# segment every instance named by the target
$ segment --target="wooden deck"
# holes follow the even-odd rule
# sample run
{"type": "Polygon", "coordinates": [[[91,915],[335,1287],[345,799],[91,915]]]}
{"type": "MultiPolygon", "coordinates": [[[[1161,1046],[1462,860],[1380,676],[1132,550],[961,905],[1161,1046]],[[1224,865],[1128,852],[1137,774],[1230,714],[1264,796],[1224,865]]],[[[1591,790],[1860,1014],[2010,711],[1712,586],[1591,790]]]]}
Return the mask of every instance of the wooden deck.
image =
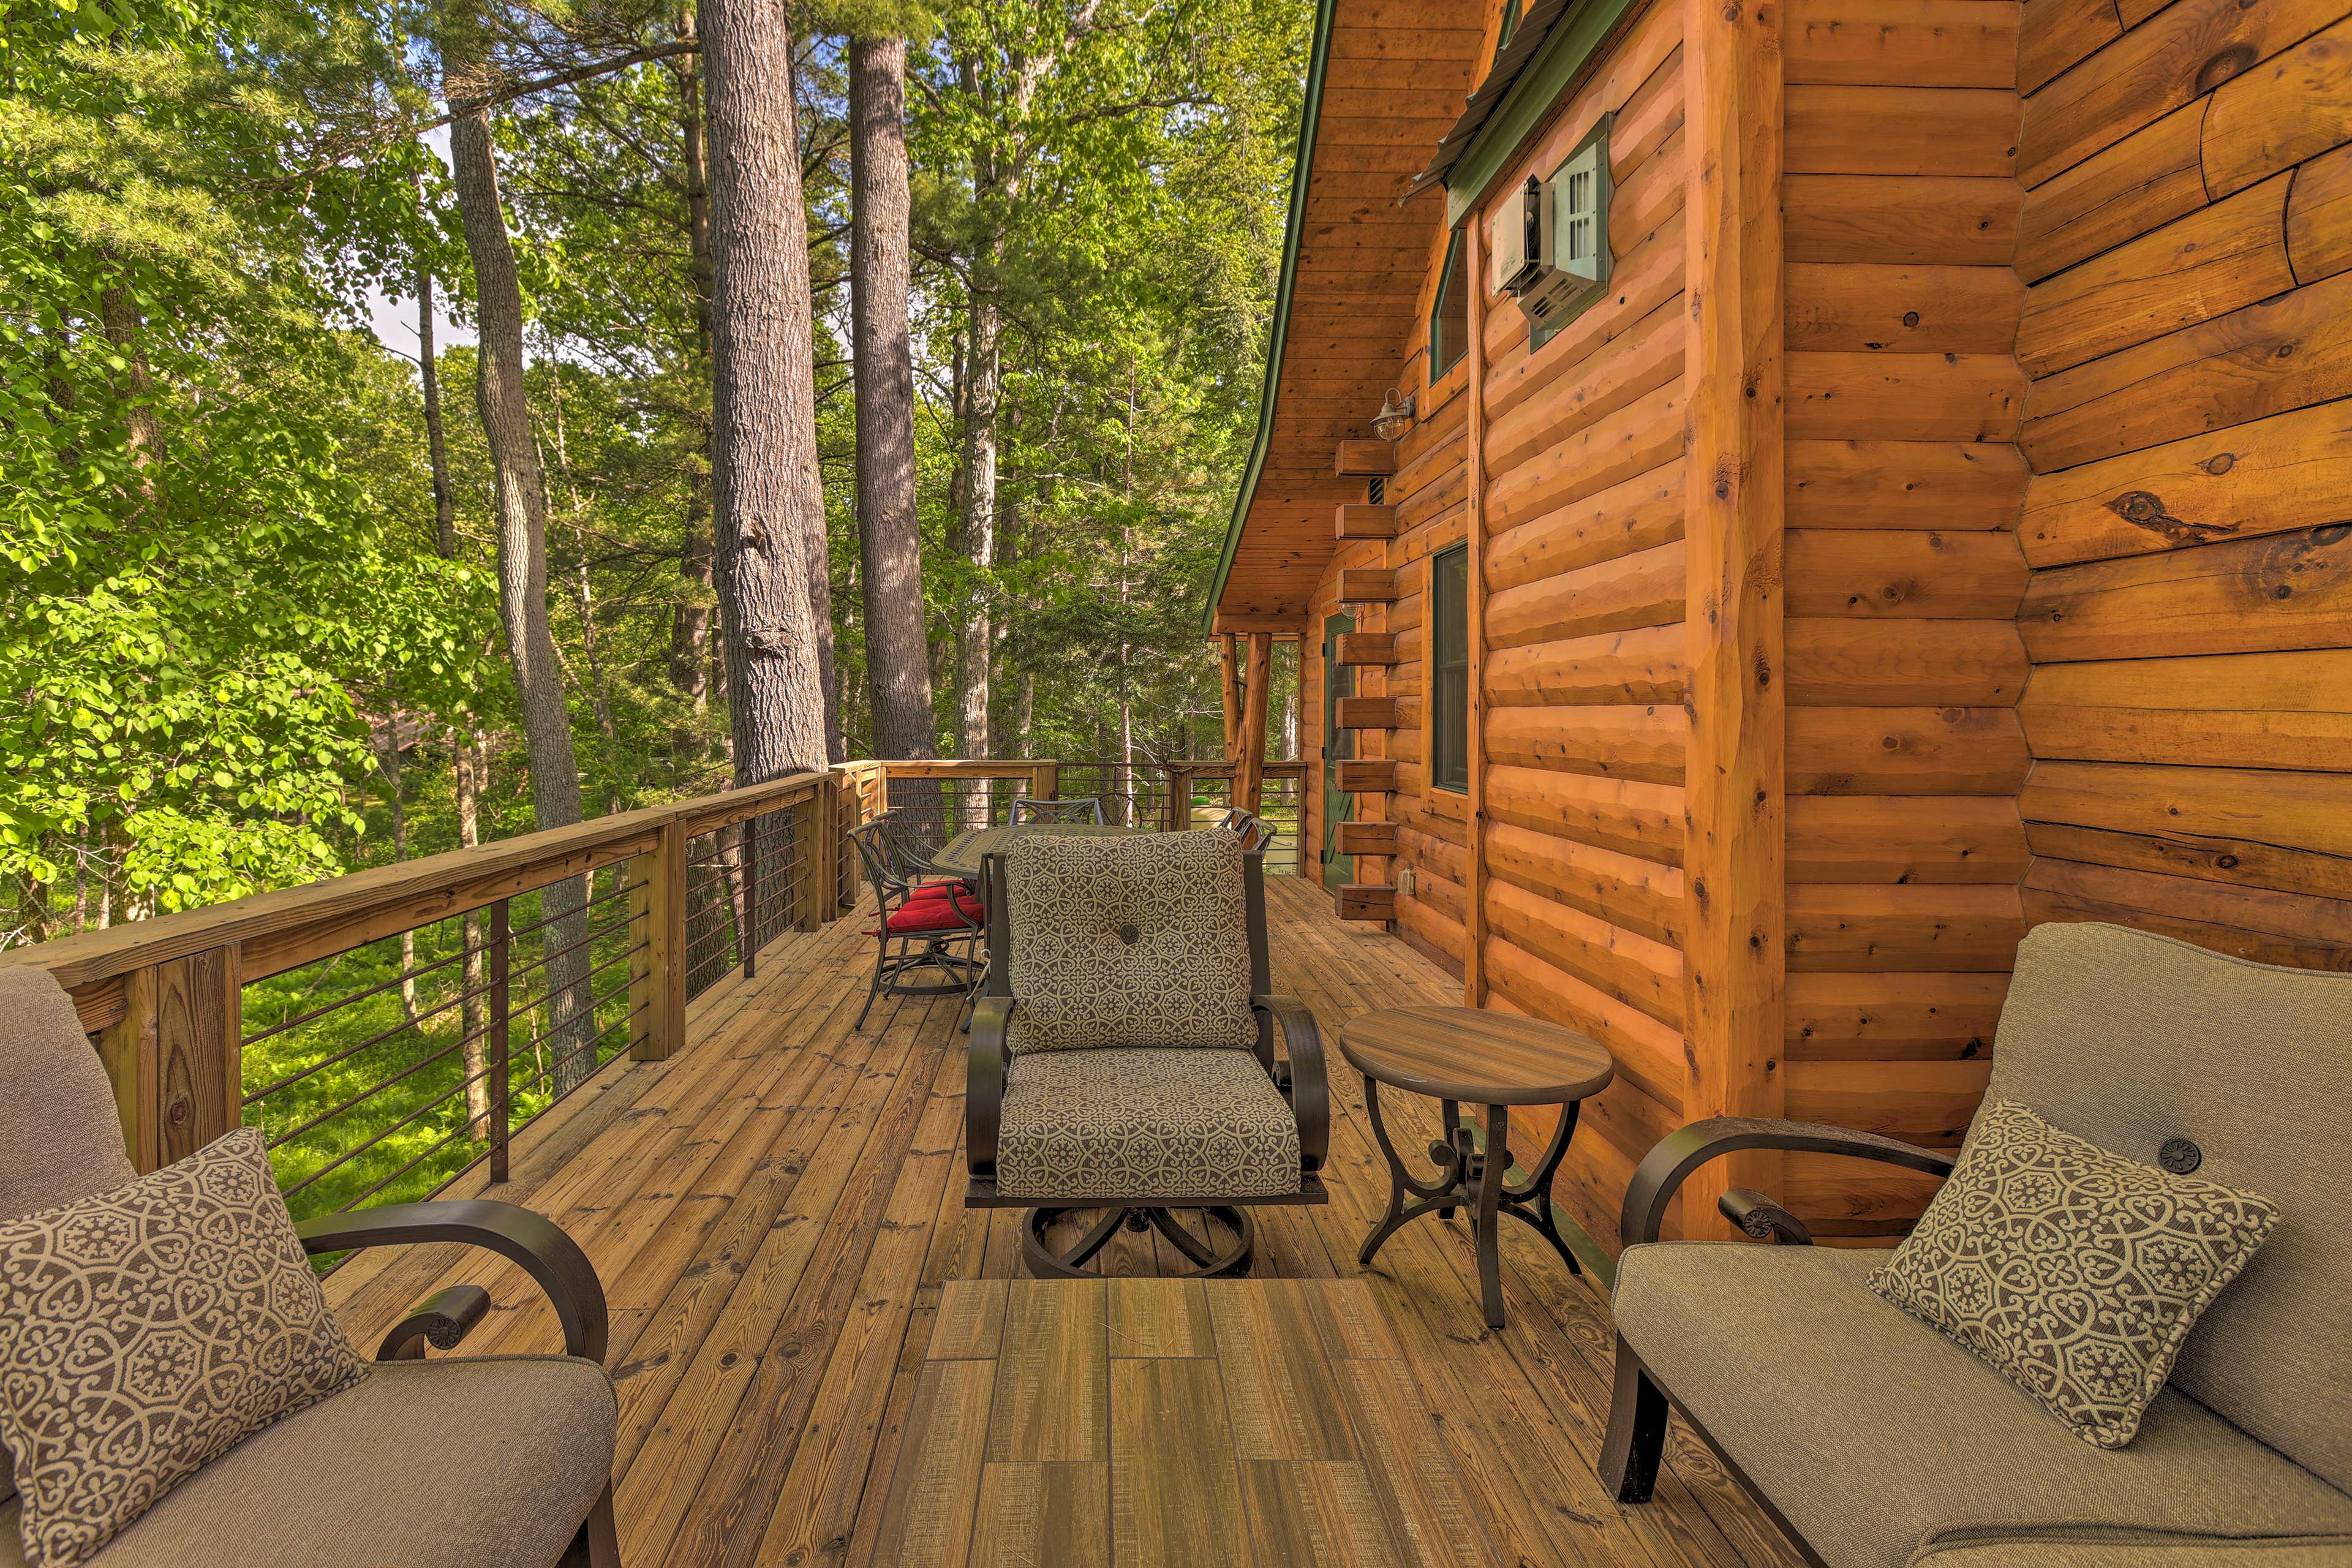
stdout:
{"type": "MultiPolygon", "coordinates": [[[[872,949],[854,916],[815,933],[788,935],[761,955],[757,981],[730,980],[695,1004],[687,1050],[666,1062],[612,1068],[519,1137],[510,1184],[488,1193],[554,1215],[596,1261],[613,1310],[610,1364],[621,1394],[615,1507],[628,1565],[867,1563],[944,1283],[1018,1275],[1017,1211],[965,1213],[961,1199],[961,1046],[950,1001],[885,1000],[856,1032],[872,949]]],[[[1511,1325],[1498,1335],[1482,1329],[1470,1237],[1463,1222],[1419,1221],[1391,1241],[1374,1270],[1359,1270],[1354,1250],[1386,1198],[1385,1173],[1363,1123],[1361,1085],[1336,1055],[1329,1206],[1262,1212],[1258,1274],[1365,1279],[1410,1364],[1422,1413],[1448,1444],[1494,1562],[1514,1565],[1786,1563],[1798,1557],[1706,1452],[1677,1429],[1654,1505],[1622,1510],[1604,1498],[1590,1468],[1606,1414],[1611,1332],[1603,1297],[1508,1227],[1503,1253],[1511,1325]]],[[[1276,987],[1305,996],[1328,1032],[1367,1007],[1450,999],[1456,985],[1408,947],[1374,929],[1339,924],[1319,889],[1269,878],[1276,987]]],[[[488,1284],[500,1303],[464,1353],[554,1351],[561,1335],[527,1278],[499,1261],[438,1248],[363,1254],[330,1278],[329,1291],[364,1345],[429,1289],[464,1279],[488,1284]]],[[[1138,1241],[1103,1255],[1108,1272],[1155,1271],[1160,1263],[1138,1241]]],[[[1434,1134],[1434,1107],[1414,1105],[1416,1138],[1434,1134]]],[[[486,1192],[477,1172],[455,1191],[486,1192]]]]}

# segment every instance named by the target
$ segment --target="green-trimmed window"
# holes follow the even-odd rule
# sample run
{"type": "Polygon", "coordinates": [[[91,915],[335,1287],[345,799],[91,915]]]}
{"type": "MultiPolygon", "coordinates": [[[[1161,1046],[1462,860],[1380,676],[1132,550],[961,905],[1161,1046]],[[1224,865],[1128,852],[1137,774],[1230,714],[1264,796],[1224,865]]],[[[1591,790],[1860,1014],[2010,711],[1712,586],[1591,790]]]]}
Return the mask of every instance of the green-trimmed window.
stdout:
{"type": "Polygon", "coordinates": [[[1456,545],[1432,555],[1429,604],[1430,616],[1431,783],[1438,788],[1466,793],[1469,747],[1468,666],[1467,546],[1456,545]]]}
{"type": "Polygon", "coordinates": [[[1468,283],[1462,233],[1457,229],[1450,239],[1430,321],[1428,365],[1430,384],[1433,384],[1456,364],[1466,352],[1468,331],[1468,283]]]}

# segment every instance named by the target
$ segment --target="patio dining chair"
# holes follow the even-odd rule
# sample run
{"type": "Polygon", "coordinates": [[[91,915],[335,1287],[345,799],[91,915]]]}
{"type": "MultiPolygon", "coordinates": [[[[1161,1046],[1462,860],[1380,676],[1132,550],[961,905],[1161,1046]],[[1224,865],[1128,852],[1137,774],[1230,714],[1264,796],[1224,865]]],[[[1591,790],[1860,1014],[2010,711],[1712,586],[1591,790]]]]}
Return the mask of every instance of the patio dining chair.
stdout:
{"type": "MultiPolygon", "coordinates": [[[[506,1202],[467,1199],[394,1204],[299,1220],[295,1232],[310,1257],[387,1245],[457,1244],[498,1252],[528,1271],[556,1310],[567,1354],[422,1358],[425,1342],[449,1350],[491,1310],[482,1286],[453,1285],[423,1300],[386,1336],[366,1377],[259,1428],[175,1482],[84,1560],[84,1568],[169,1568],[233,1561],[242,1568],[355,1568],[391,1563],[498,1563],[511,1568],[619,1568],[611,1487],[617,1414],[613,1383],[604,1369],[608,1309],[595,1270],[579,1247],[549,1218],[506,1202]]],[[[28,966],[0,969],[0,1058],[10,1063],[10,1093],[0,1097],[0,1221],[16,1221],[116,1192],[134,1181],[111,1088],[68,995],[47,972],[28,966]]],[[[121,1324],[70,1321],[73,1311],[101,1311],[106,1292],[78,1298],[53,1283],[64,1272],[52,1264],[50,1298],[64,1316],[39,1328],[112,1350],[112,1366],[79,1364],[81,1376],[111,1373],[114,1405],[92,1397],[93,1419],[154,1390],[156,1354],[135,1366],[121,1324]]],[[[207,1385],[169,1407],[184,1433],[204,1394],[246,1400],[282,1367],[245,1367],[215,1342],[202,1341],[207,1385]]],[[[0,1444],[0,1563],[18,1563],[20,1511],[9,1453],[0,1444]]],[[[136,1464],[170,1439],[109,1451],[122,1487],[140,1485],[136,1464]]],[[[190,1310],[199,1315],[214,1283],[184,1280],[190,1310]]],[[[160,1247],[140,1256],[150,1274],[180,1255],[160,1247]]],[[[52,1452],[68,1446],[65,1433],[42,1428],[52,1452]]],[[[37,1374],[15,1369],[20,1396],[37,1374]]],[[[154,1287],[158,1300],[173,1293],[168,1279],[154,1287]]]]}
{"type": "Polygon", "coordinates": [[[1271,845],[1276,836],[1276,831],[1271,824],[1246,811],[1237,807],[1228,809],[1215,824],[1216,829],[1233,832],[1241,837],[1245,854],[1260,854],[1271,845]]]}
{"type": "Polygon", "coordinates": [[[896,856],[887,816],[848,831],[876,899],[877,924],[867,932],[878,939],[876,964],[866,1001],[854,1027],[862,1029],[875,999],[882,995],[934,996],[961,994],[970,1000],[985,968],[976,948],[985,931],[981,899],[961,882],[919,883],[903,869],[896,856]],[[908,977],[923,969],[937,970],[940,979],[919,983],[908,977]]]}
{"type": "Polygon", "coordinates": [[[1203,1276],[1247,1273],[1254,1242],[1252,1207],[1327,1202],[1319,1173],[1328,1147],[1328,1094],[1318,1027],[1303,1003],[1271,990],[1262,861],[1231,832],[1193,831],[1113,837],[1032,835],[989,859],[989,974],[971,1027],[967,1105],[968,1206],[1024,1207],[1024,1261],[1032,1275],[1077,1277],[1119,1230],[1155,1231],[1203,1276]],[[1050,1236],[1057,1221],[1082,1211],[1094,1216],[1075,1245],[1056,1247],[1050,1236]],[[1276,1024],[1288,1055],[1276,1059],[1276,1024]]]}
{"type": "Polygon", "coordinates": [[[1055,799],[1015,797],[1012,803],[1010,823],[1015,826],[1033,823],[1066,823],[1103,825],[1105,818],[1101,799],[1097,795],[1055,799]]]}

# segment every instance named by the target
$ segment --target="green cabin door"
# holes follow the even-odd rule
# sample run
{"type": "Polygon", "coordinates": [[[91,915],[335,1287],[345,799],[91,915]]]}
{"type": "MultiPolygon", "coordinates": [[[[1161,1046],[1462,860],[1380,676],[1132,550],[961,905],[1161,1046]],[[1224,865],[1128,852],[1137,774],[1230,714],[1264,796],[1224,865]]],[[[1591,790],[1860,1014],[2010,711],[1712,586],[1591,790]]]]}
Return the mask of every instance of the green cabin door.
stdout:
{"type": "Polygon", "coordinates": [[[1325,683],[1322,862],[1326,884],[1353,880],[1353,857],[1338,852],[1338,826],[1353,819],[1354,795],[1338,788],[1338,762],[1355,757],[1355,731],[1336,724],[1337,701],[1354,694],[1355,668],[1337,663],[1337,637],[1356,629],[1353,616],[1340,613],[1326,618],[1323,645],[1325,683]]]}

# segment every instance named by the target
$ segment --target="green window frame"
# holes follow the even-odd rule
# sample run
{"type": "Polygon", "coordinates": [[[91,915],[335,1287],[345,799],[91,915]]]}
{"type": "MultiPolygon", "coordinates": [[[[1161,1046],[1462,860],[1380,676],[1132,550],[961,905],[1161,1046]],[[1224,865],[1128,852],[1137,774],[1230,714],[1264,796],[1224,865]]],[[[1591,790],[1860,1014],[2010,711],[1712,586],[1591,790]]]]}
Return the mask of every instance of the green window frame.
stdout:
{"type": "Polygon", "coordinates": [[[1466,544],[1457,544],[1430,556],[1430,649],[1429,689],[1431,700],[1430,781],[1434,787],[1458,793],[1467,792],[1469,734],[1468,552],[1466,544]]]}
{"type": "Polygon", "coordinates": [[[1462,232],[1456,229],[1449,240],[1429,323],[1429,383],[1433,386],[1466,354],[1468,330],[1468,294],[1462,232]]]}

